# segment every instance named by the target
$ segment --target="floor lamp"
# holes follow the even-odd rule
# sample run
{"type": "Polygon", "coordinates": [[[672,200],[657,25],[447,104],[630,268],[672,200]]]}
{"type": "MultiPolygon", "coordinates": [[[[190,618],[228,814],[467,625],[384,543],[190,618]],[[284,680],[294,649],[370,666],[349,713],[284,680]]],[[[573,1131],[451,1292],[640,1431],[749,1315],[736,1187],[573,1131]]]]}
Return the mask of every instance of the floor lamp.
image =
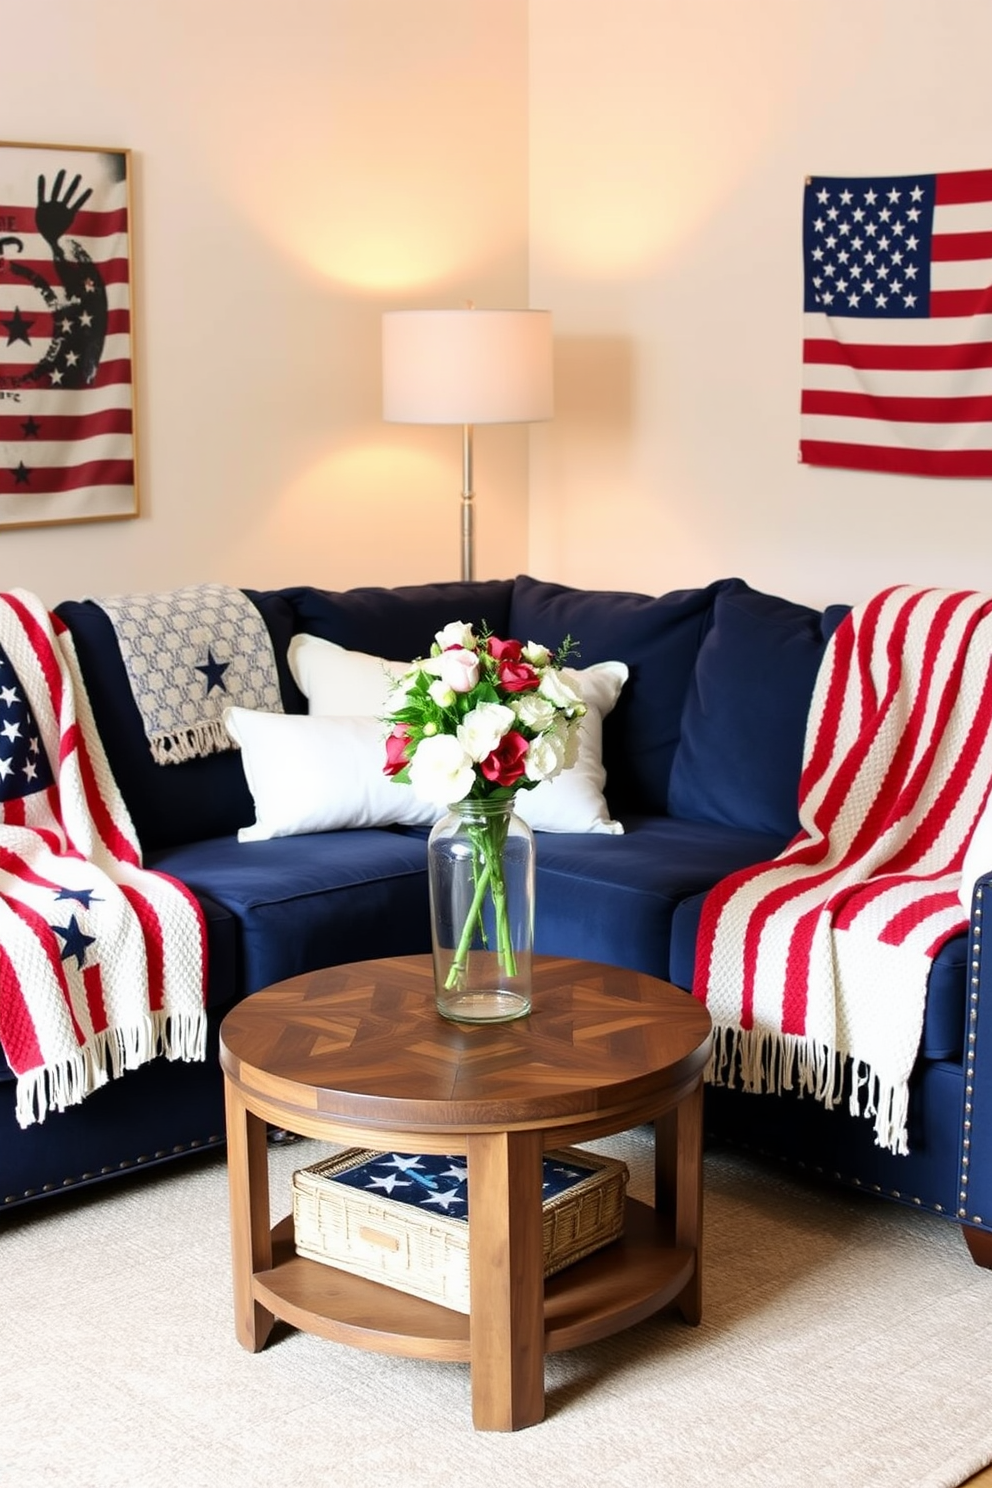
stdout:
{"type": "Polygon", "coordinates": [[[388,422],[462,425],[463,435],[463,473],[461,518],[462,580],[474,579],[473,476],[473,425],[483,423],[527,422],[550,419],[553,413],[552,339],[551,313],[546,311],[469,309],[385,312],[382,327],[383,417],[388,422]]]}

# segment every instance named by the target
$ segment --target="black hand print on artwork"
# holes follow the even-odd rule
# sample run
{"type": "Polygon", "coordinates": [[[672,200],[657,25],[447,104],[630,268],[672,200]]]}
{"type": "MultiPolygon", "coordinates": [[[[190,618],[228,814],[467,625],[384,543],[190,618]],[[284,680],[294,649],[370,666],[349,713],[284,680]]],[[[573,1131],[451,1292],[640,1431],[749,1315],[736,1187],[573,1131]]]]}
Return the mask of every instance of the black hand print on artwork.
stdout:
{"type": "Polygon", "coordinates": [[[70,238],[68,254],[61,241],[92,194],[90,187],[78,194],[82,178],[77,173],[65,190],[66,170],[59,170],[48,195],[44,175],[37,177],[36,228],[51,250],[54,270],[61,284],[62,294],[32,267],[11,262],[11,272],[34,284],[52,315],[51,341],[43,358],[17,381],[62,390],[86,387],[95,381],[108,329],[107,293],[100,270],[80,243],[70,238]]]}
{"type": "Polygon", "coordinates": [[[58,241],[71,225],[79,211],[92,194],[91,189],[85,190],[80,198],[73,204],[72,199],[80,184],[81,178],[77,173],[61,201],[60,196],[66,173],[60,169],[54,180],[51,198],[45,201],[45,177],[39,175],[37,185],[37,205],[35,215],[38,230],[48,243],[55,258],[64,258],[64,253],[58,241]]]}

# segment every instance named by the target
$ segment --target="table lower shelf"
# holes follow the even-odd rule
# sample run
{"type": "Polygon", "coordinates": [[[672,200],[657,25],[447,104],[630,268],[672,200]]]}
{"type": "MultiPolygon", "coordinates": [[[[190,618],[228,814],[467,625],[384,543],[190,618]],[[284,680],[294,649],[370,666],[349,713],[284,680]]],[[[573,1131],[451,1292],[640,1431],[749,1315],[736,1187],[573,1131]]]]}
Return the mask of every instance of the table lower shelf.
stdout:
{"type": "MultiPolygon", "coordinates": [[[[466,1362],[470,1360],[469,1316],[296,1254],[291,1215],[272,1230],[273,1268],[254,1274],[253,1295],[260,1305],[292,1326],[349,1345],[387,1354],[466,1362]]],[[[668,1223],[649,1206],[627,1199],[624,1236],[545,1280],[545,1353],[584,1345],[630,1326],[675,1300],[693,1277],[697,1261],[694,1250],[671,1246],[668,1223]]]]}

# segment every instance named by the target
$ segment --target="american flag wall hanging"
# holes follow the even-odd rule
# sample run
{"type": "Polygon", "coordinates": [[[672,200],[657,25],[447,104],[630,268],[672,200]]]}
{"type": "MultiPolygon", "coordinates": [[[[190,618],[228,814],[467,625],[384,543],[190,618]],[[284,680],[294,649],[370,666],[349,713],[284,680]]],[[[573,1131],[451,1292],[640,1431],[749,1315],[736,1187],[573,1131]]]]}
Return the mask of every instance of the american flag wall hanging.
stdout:
{"type": "Polygon", "coordinates": [[[0,527],[19,527],[137,516],[132,334],[132,281],[130,243],[130,151],[0,143],[0,527]]]}
{"type": "Polygon", "coordinates": [[[804,323],[800,458],[804,463],[934,477],[992,477],[992,169],[933,174],[861,177],[808,177],[803,206],[804,323]]]}

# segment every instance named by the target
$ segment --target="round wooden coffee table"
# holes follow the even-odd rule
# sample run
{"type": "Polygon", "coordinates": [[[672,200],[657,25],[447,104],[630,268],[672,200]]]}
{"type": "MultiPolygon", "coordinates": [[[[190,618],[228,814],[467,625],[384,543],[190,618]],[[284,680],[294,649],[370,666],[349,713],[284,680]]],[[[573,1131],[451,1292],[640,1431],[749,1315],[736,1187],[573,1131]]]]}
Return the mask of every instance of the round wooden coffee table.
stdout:
{"type": "Polygon", "coordinates": [[[251,995],[227,1015],[221,1028],[221,1062],[225,1077],[236,1332],[246,1349],[263,1348],[275,1319],[340,1342],[386,1353],[471,1363],[473,1424],[479,1429],[512,1430],[540,1421],[544,1413],[544,1354],[606,1337],[673,1303],[690,1324],[701,1318],[700,1267],[702,1215],[702,1078],[711,1048],[710,1015],[693,997],[656,978],[595,963],[536,956],[532,1013],[519,1021],[491,1026],[452,1024],[436,1014],[429,955],[349,964],[290,979],[251,995]],[[307,1137],[387,1151],[466,1154],[469,1177],[470,1314],[466,1315],[295,1254],[292,1215],[270,1229],[266,1122],[307,1137]],[[543,1276],[542,1159],[544,1150],[603,1137],[649,1121],[655,1123],[655,1207],[628,1199],[623,1237],[546,1280],[543,1276]]]}

